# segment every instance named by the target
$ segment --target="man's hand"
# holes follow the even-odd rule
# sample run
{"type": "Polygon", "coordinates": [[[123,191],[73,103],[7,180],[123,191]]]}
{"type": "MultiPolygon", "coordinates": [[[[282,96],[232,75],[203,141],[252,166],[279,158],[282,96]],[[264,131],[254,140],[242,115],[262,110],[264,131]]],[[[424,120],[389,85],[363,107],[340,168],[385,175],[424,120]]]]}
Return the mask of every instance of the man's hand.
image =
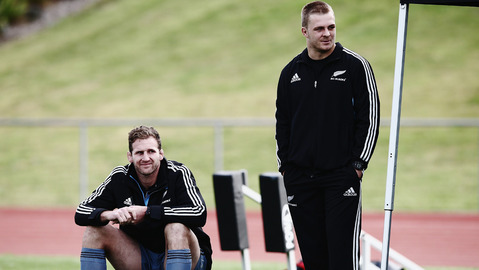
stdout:
{"type": "Polygon", "coordinates": [[[142,222],[145,216],[146,211],[147,207],[145,206],[128,206],[130,207],[125,207],[117,209],[110,211],[104,211],[101,215],[101,221],[111,221],[114,223],[122,225],[135,224],[142,222]]]}
{"type": "Polygon", "coordinates": [[[359,179],[362,179],[363,175],[364,174],[362,170],[359,170],[355,169],[355,170],[357,174],[359,179]]]}

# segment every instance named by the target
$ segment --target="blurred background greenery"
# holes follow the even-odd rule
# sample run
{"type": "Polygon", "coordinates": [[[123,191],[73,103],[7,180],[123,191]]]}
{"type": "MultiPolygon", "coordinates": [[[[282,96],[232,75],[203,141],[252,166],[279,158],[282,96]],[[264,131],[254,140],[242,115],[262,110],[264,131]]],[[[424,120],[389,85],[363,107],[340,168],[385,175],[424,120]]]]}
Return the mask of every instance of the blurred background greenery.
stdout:
{"type": "MultiPolygon", "coordinates": [[[[279,73],[285,64],[304,48],[305,43],[300,31],[300,10],[306,1],[270,0],[208,0],[204,1],[126,0],[100,0],[86,10],[32,35],[0,44],[0,118],[162,119],[167,118],[274,118],[276,86],[279,73]]],[[[405,68],[402,118],[477,118],[479,110],[479,54],[478,45],[479,12],[478,8],[437,6],[414,6],[410,9],[405,68]]],[[[403,127],[400,134],[395,211],[477,212],[479,208],[479,128],[455,127],[403,127]]],[[[0,207],[75,207],[79,202],[79,131],[77,127],[40,127],[0,126],[0,207]]],[[[338,42],[368,58],[373,67],[380,92],[382,118],[390,118],[398,15],[398,1],[371,0],[367,1],[331,0],[336,16],[338,42]]],[[[215,208],[211,176],[214,172],[214,129],[206,127],[176,127],[158,126],[168,158],[184,162],[194,173],[209,207],[215,208]]],[[[258,174],[276,170],[274,126],[259,127],[227,127],[224,131],[224,170],[247,169],[251,188],[258,190],[258,174]]],[[[127,133],[133,126],[119,127],[89,127],[88,132],[88,169],[89,191],[99,185],[114,166],[126,164],[127,133]]],[[[363,211],[383,211],[389,134],[389,127],[382,126],[377,148],[363,182],[363,211]]],[[[63,258],[57,260],[1,255],[0,262],[1,269],[53,269],[61,264],[61,269],[78,269],[77,259],[63,258]]],[[[0,29],[35,18],[35,13],[19,19],[27,11],[26,0],[0,0],[0,29]]],[[[239,264],[220,263],[220,269],[241,269],[239,264]]],[[[278,265],[258,265],[262,269],[279,269],[278,265]]],[[[247,209],[259,209],[256,205],[247,200],[247,209]]]]}
{"type": "MultiPolygon", "coordinates": [[[[169,1],[147,0],[138,1],[102,0],[84,11],[33,35],[0,44],[0,118],[35,118],[140,119],[175,118],[274,118],[276,84],[280,71],[287,62],[304,48],[305,43],[300,31],[300,9],[306,2],[279,0],[247,0],[169,1]]],[[[478,49],[479,37],[474,31],[479,27],[479,9],[469,7],[413,6],[410,10],[405,69],[402,118],[476,118],[479,111],[478,49]]],[[[398,211],[454,211],[469,212],[478,210],[479,149],[478,129],[461,127],[449,128],[401,128],[395,206],[398,211]]],[[[71,207],[79,203],[79,133],[76,127],[31,127],[1,126],[0,131],[0,206],[14,205],[28,207],[50,206],[71,207]]],[[[382,118],[390,118],[397,28],[398,3],[391,1],[354,1],[339,0],[330,2],[336,12],[337,41],[367,58],[373,65],[380,93],[382,118]]],[[[224,134],[224,170],[247,169],[251,187],[258,191],[258,174],[276,170],[274,126],[259,127],[226,127],[224,134]]],[[[194,173],[210,208],[215,208],[212,188],[214,133],[211,127],[159,127],[168,158],[184,162],[194,173]]],[[[114,166],[126,164],[127,133],[132,127],[92,127],[88,129],[89,191],[100,184],[114,166]]],[[[389,127],[383,126],[377,148],[363,183],[364,211],[379,211],[383,210],[389,133],[389,127]]],[[[248,208],[258,208],[250,202],[248,208]]]]}

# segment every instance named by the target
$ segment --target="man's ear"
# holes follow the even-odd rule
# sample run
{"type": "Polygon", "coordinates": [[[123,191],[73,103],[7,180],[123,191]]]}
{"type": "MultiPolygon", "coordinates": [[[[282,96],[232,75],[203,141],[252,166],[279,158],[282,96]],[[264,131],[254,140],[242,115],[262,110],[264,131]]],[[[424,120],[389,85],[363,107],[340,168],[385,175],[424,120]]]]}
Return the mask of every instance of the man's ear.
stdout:
{"type": "Polygon", "coordinates": [[[306,28],[304,27],[301,28],[302,35],[306,38],[308,38],[308,33],[306,28]]]}
{"type": "Polygon", "coordinates": [[[164,156],[164,152],[163,149],[160,149],[160,153],[159,151],[160,155],[160,160],[163,160],[164,156]]]}
{"type": "Polygon", "coordinates": [[[131,163],[133,162],[133,160],[131,152],[128,151],[127,154],[128,161],[131,163]]]}

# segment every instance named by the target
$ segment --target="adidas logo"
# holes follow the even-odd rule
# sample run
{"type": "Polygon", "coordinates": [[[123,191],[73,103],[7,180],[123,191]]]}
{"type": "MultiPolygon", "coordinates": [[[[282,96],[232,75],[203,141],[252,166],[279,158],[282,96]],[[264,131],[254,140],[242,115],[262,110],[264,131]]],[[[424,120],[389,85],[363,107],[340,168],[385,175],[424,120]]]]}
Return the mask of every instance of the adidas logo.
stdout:
{"type": "Polygon", "coordinates": [[[346,81],[346,78],[338,78],[338,76],[345,74],[347,70],[341,70],[339,71],[335,71],[330,79],[331,80],[342,81],[346,81]]]}
{"type": "Polygon", "coordinates": [[[344,195],[342,196],[346,196],[348,197],[353,196],[357,196],[357,194],[352,187],[350,188],[342,194],[344,195]]]}
{"type": "Polygon", "coordinates": [[[125,199],[124,203],[123,201],[124,205],[128,206],[132,206],[133,204],[130,196],[129,198],[125,199]]]}
{"type": "Polygon", "coordinates": [[[293,82],[301,81],[301,79],[296,72],[292,78],[290,83],[295,83],[293,82]]]}

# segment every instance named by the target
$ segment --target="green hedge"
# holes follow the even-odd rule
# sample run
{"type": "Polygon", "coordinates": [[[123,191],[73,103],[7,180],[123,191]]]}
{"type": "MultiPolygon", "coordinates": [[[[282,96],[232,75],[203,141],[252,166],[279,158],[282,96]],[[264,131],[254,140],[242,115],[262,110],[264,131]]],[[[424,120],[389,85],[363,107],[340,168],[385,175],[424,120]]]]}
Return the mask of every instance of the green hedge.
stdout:
{"type": "Polygon", "coordinates": [[[22,17],[26,14],[28,4],[26,0],[4,0],[0,1],[0,29],[2,29],[6,26],[13,21],[22,17]]]}

